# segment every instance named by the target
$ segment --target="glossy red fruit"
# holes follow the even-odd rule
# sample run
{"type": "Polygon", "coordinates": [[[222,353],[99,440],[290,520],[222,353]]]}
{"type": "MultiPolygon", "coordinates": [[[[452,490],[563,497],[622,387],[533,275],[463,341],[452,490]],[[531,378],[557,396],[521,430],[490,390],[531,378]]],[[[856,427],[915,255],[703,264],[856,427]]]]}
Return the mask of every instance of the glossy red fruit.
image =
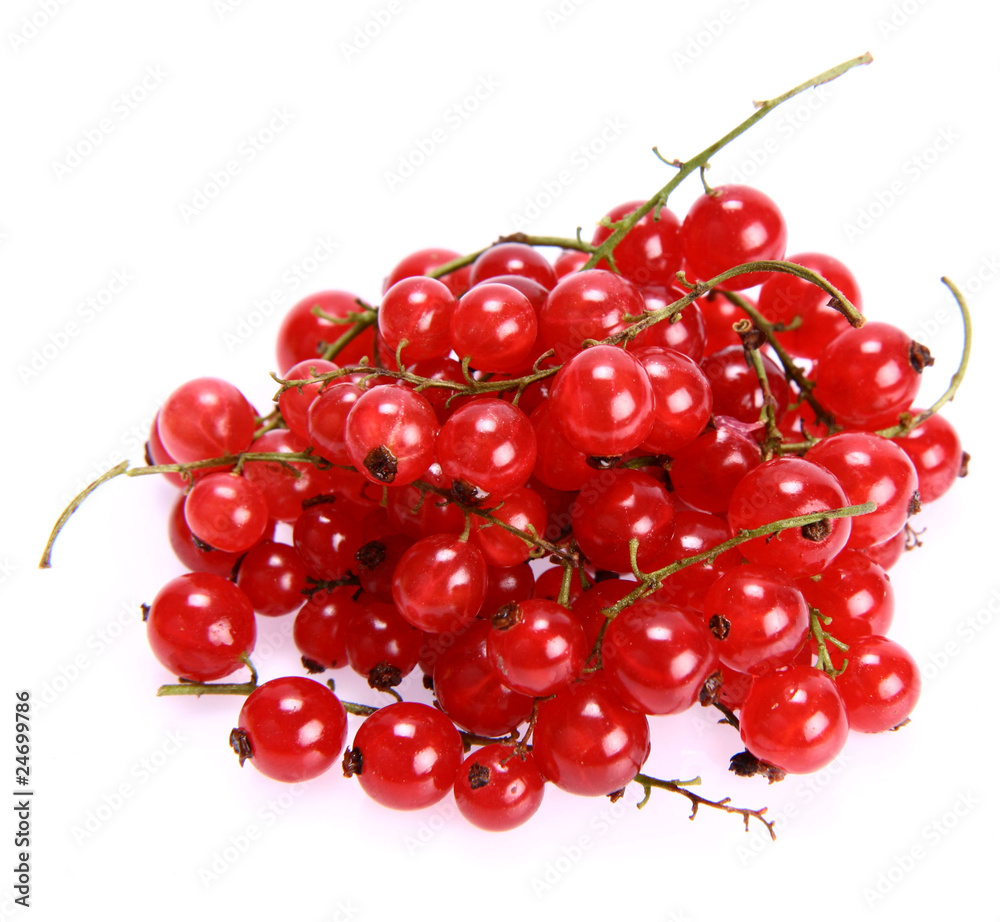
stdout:
{"type": "MultiPolygon", "coordinates": [[[[295,433],[300,439],[309,439],[307,420],[310,407],[324,389],[336,383],[336,379],[326,382],[319,382],[290,387],[282,391],[278,399],[278,407],[288,429],[295,433]]],[[[311,379],[319,375],[337,371],[338,367],[335,363],[316,358],[299,362],[287,370],[283,376],[286,381],[311,379]]]]}
{"type": "Polygon", "coordinates": [[[670,481],[679,499],[698,510],[710,513],[727,513],[732,495],[738,484],[749,471],[760,464],[761,457],[759,445],[717,420],[717,427],[706,431],[692,442],[678,450],[673,457],[670,469],[670,481]]]}
{"type": "Polygon", "coordinates": [[[268,524],[269,508],[262,490],[246,477],[227,473],[214,473],[199,479],[187,494],[184,509],[185,518],[191,531],[199,540],[216,549],[232,553],[241,553],[250,549],[261,539],[268,524]]]}
{"type": "Polygon", "coordinates": [[[648,573],[665,566],[670,538],[673,532],[675,514],[673,501],[665,488],[648,474],[624,468],[597,472],[581,490],[572,508],[573,533],[582,551],[594,566],[616,572],[631,572],[629,542],[634,538],[639,541],[637,559],[640,570],[648,573]]]}
{"type": "Polygon", "coordinates": [[[457,355],[463,358],[468,357],[471,367],[486,372],[509,372],[521,368],[534,353],[537,333],[537,316],[530,300],[516,288],[500,283],[486,282],[474,286],[459,301],[450,319],[450,343],[457,355]]]}
{"type": "Polygon", "coordinates": [[[293,543],[311,576],[317,579],[330,580],[343,579],[348,573],[356,569],[356,553],[364,542],[360,523],[349,505],[333,502],[322,502],[308,506],[296,520],[293,531],[293,543]]]}
{"type": "Polygon", "coordinates": [[[809,607],[801,592],[787,575],[776,568],[754,564],[746,564],[734,568],[718,579],[708,591],[704,603],[705,624],[717,640],[716,647],[720,660],[732,669],[746,674],[761,674],[776,667],[790,664],[805,642],[810,628],[809,607]]]}
{"type": "MultiPolygon", "coordinates": [[[[765,319],[774,324],[790,324],[797,316],[801,320],[796,328],[778,334],[779,341],[794,355],[814,360],[818,358],[826,344],[850,327],[849,321],[838,309],[829,306],[830,296],[825,290],[805,279],[788,273],[771,273],[761,286],[758,307],[765,319]]],[[[856,279],[845,264],[833,257],[824,254],[808,252],[788,256],[787,260],[813,270],[839,289],[859,312],[862,307],[860,290],[856,279]]]]}
{"type": "Polygon", "coordinates": [[[602,663],[609,685],[625,705],[647,714],[673,714],[686,710],[696,702],[708,676],[718,668],[718,659],[710,632],[691,615],[680,609],[653,601],[641,601],[626,609],[611,621],[602,642],[602,663]]]}
{"type": "MultiPolygon", "coordinates": [[[[536,545],[527,542],[519,536],[505,530],[499,525],[487,520],[473,521],[471,540],[480,550],[488,567],[510,567],[526,561],[536,545]]],[[[543,535],[546,527],[546,507],[538,493],[527,486],[507,494],[501,505],[490,513],[494,519],[527,534],[543,535]]]]}
{"type": "Polygon", "coordinates": [[[279,616],[296,610],[305,604],[308,570],[294,547],[282,543],[262,540],[245,555],[240,565],[236,584],[245,592],[258,615],[279,616]]]}
{"type": "Polygon", "coordinates": [[[364,792],[381,805],[400,810],[412,810],[430,806],[444,798],[452,789],[463,758],[462,740],[451,721],[441,712],[425,704],[410,702],[400,702],[383,707],[364,720],[345,759],[345,773],[356,774],[364,792]]]}
{"type": "Polygon", "coordinates": [[[460,813],[476,827],[490,831],[504,831],[518,827],[528,821],[538,810],[542,802],[545,780],[539,771],[531,752],[518,753],[511,745],[494,743],[486,746],[469,755],[459,768],[454,787],[456,802],[460,813]]]}
{"type": "Polygon", "coordinates": [[[246,596],[236,585],[212,573],[189,573],[171,580],[158,592],[151,605],[146,619],[147,637],[152,651],[161,664],[175,675],[197,682],[207,682],[226,677],[243,666],[242,655],[252,653],[256,637],[256,628],[252,606],[246,596]]]}
{"type": "Polygon", "coordinates": [[[655,420],[653,389],[644,367],[634,356],[615,346],[599,345],[587,349],[570,359],[556,375],[550,398],[551,419],[569,443],[586,455],[607,458],[620,456],[638,447],[649,435],[655,420]]]}
{"type": "MultiPolygon", "coordinates": [[[[702,359],[700,367],[711,387],[714,412],[737,419],[745,423],[754,423],[759,421],[764,402],[764,395],[755,372],[746,360],[743,345],[732,345],[718,352],[707,355],[702,359]]],[[[761,357],[774,403],[775,419],[780,422],[787,408],[789,397],[788,385],[783,373],[776,363],[763,353],[761,357]]]]}
{"type": "MultiPolygon", "coordinates": [[[[963,473],[967,459],[963,452],[957,432],[940,414],[934,414],[906,435],[893,440],[908,456],[916,469],[921,503],[929,503],[941,497],[963,473]]],[[[914,415],[918,415],[923,411],[913,410],[914,415]]]]}
{"type": "Polygon", "coordinates": [[[474,733],[490,737],[499,737],[507,734],[530,718],[534,703],[533,697],[515,691],[502,682],[488,655],[487,642],[492,630],[489,621],[478,619],[456,635],[436,635],[438,643],[450,638],[451,643],[439,651],[432,669],[434,692],[442,711],[457,724],[474,733]]]}
{"type": "Polygon", "coordinates": [[[817,362],[814,395],[837,419],[854,427],[876,430],[898,423],[900,414],[909,409],[918,391],[923,368],[934,362],[928,351],[900,329],[886,322],[870,321],[859,329],[851,328],[826,345],[817,362]]]}
{"type": "Polygon", "coordinates": [[[246,758],[263,774],[275,780],[291,783],[307,781],[327,771],[341,756],[347,737],[347,721],[345,709],[336,696],[328,687],[312,679],[298,676],[287,676],[269,681],[257,687],[247,698],[240,712],[238,727],[231,737],[231,743],[239,755],[241,766],[246,758]]]}
{"type": "Polygon", "coordinates": [[[490,662],[504,684],[515,691],[527,696],[546,696],[554,694],[579,676],[589,651],[583,627],[567,608],[547,599],[530,599],[509,604],[493,615],[491,621],[493,629],[488,636],[487,649],[490,662]]]}
{"type": "Polygon", "coordinates": [[[397,669],[401,676],[406,676],[415,668],[419,660],[423,639],[422,633],[401,616],[394,606],[362,597],[359,600],[357,609],[347,625],[345,644],[348,662],[355,673],[370,678],[373,670],[383,665],[397,669]]]}
{"type": "Polygon", "coordinates": [[[514,242],[494,244],[480,255],[472,265],[470,275],[470,286],[474,286],[493,277],[505,275],[517,275],[530,278],[550,290],[555,286],[557,279],[555,272],[548,260],[535,248],[528,245],[514,242]]]}
{"type": "Polygon", "coordinates": [[[461,501],[477,505],[488,501],[492,504],[525,485],[533,470],[536,456],[536,436],[529,419],[519,408],[506,401],[494,398],[478,398],[455,411],[441,429],[435,446],[431,446],[444,473],[452,482],[452,488],[461,501]]]}
{"type": "MultiPolygon", "coordinates": [[[[157,411],[150,430],[149,437],[145,445],[146,462],[151,465],[171,465],[176,463],[174,459],[165,448],[159,435],[158,428],[159,411],[157,411]]],[[[167,472],[162,475],[167,481],[180,488],[185,488],[188,482],[179,474],[174,472],[167,472]]],[[[198,468],[191,472],[195,476],[198,472],[198,468]]]]}
{"type": "Polygon", "coordinates": [[[420,276],[401,279],[385,292],[378,314],[378,327],[386,347],[394,356],[402,342],[407,342],[400,355],[404,364],[423,359],[446,357],[451,349],[449,325],[457,303],[450,289],[441,281],[420,276]]]}
{"type": "Polygon", "coordinates": [[[565,688],[555,696],[539,704],[533,736],[533,754],[544,777],[565,791],[586,796],[602,796],[623,789],[641,769],[650,752],[649,725],[646,716],[625,707],[608,687],[606,678],[598,672],[565,688]]]}
{"type": "Polygon", "coordinates": [[[186,382],[171,393],[159,411],[157,430],[164,449],[178,463],[186,463],[234,454],[247,450],[253,440],[255,421],[254,410],[240,391],[228,382],[217,378],[203,377],[186,382]]]}
{"type": "Polygon", "coordinates": [[[476,616],[485,597],[487,582],[486,564],[480,551],[469,542],[450,535],[432,535],[417,541],[401,556],[394,573],[392,590],[394,602],[403,618],[421,630],[436,633],[459,630],[470,623],[476,616]]]}
{"type": "MultiPolygon", "coordinates": [[[[706,353],[706,326],[698,302],[690,304],[680,312],[641,331],[627,347],[631,351],[649,346],[656,346],[673,349],[689,357],[694,362],[698,364],[706,353]]],[[[646,311],[660,310],[678,300],[686,293],[677,288],[662,286],[644,286],[641,291],[646,311]]]]}
{"type": "Polygon", "coordinates": [[[587,455],[572,446],[552,422],[550,401],[545,399],[531,413],[530,420],[536,434],[537,450],[533,476],[547,486],[557,490],[566,491],[578,490],[594,475],[594,468],[587,463],[587,455]]]}
{"type": "Polygon", "coordinates": [[[649,434],[639,446],[639,450],[657,454],[672,455],[695,440],[703,431],[711,416],[713,408],[713,393],[709,381],[693,360],[674,350],[656,346],[644,346],[631,351],[649,376],[654,398],[654,422],[649,434]]]}
{"type": "Polygon", "coordinates": [[[402,486],[419,478],[434,459],[434,444],[438,429],[437,415],[425,397],[407,388],[395,385],[379,385],[367,391],[357,400],[345,420],[344,441],[352,463],[368,480],[376,484],[402,486]]]}
{"type": "MultiPolygon", "coordinates": [[[[690,280],[706,281],[731,268],[750,261],[783,259],[788,235],[784,219],[776,204],[765,194],[751,187],[733,184],[717,187],[694,202],[686,215],[681,232],[684,256],[690,280]]],[[[770,275],[765,272],[751,272],[735,276],[719,286],[728,290],[742,290],[764,282],[770,275]]]]}
{"type": "MultiPolygon", "coordinates": [[[[398,263],[384,280],[382,289],[383,294],[397,282],[408,277],[428,275],[439,267],[461,256],[457,251],[441,248],[427,248],[412,253],[405,257],[398,263]]],[[[466,266],[442,277],[441,281],[445,283],[456,297],[460,297],[469,286],[468,280],[470,267],[466,266]]]]}
{"type": "Polygon", "coordinates": [[[851,505],[875,502],[876,510],[852,520],[852,528],[847,547],[862,548],[888,540],[905,526],[908,516],[919,510],[918,480],[917,471],[905,452],[890,440],[869,432],[840,432],[825,438],[806,453],[805,458],[828,469],[838,479],[851,505]]]}
{"type": "Polygon", "coordinates": [[[817,576],[798,579],[795,583],[809,604],[833,621],[824,628],[833,636],[839,640],[849,643],[858,637],[874,634],[885,635],[892,622],[894,611],[894,592],[888,575],[881,566],[861,551],[848,549],[842,552],[817,576]]]}
{"type": "Polygon", "coordinates": [[[293,625],[293,637],[295,644],[302,656],[305,667],[313,673],[329,668],[341,668],[348,665],[346,645],[348,629],[351,619],[358,613],[359,608],[353,597],[357,587],[342,586],[327,590],[321,590],[313,594],[297,613],[293,625]]]}
{"type": "Polygon", "coordinates": [[[828,764],[839,754],[847,740],[849,727],[846,709],[834,682],[827,674],[811,666],[798,665],[775,670],[754,679],[740,713],[741,737],[746,748],[754,755],[791,773],[807,773],[816,771],[828,764]]]}
{"type": "MultiPolygon", "coordinates": [[[[302,512],[304,502],[318,495],[330,494],[348,484],[348,474],[360,481],[360,476],[351,472],[337,472],[320,470],[316,465],[306,462],[255,461],[246,463],[243,468],[244,476],[258,486],[264,493],[271,517],[283,522],[294,522],[302,512]]],[[[273,429],[261,435],[250,447],[252,452],[283,454],[304,452],[308,447],[308,442],[286,429],[273,429]]]]}
{"type": "Polygon", "coordinates": [[[539,338],[545,349],[554,349],[556,361],[563,363],[583,348],[583,342],[589,339],[599,341],[625,328],[625,316],[641,316],[646,305],[637,287],[623,277],[602,269],[592,269],[569,274],[562,278],[551,291],[539,319],[539,338]]]}
{"type": "Polygon", "coordinates": [[[231,575],[241,555],[218,550],[210,547],[194,537],[184,517],[185,495],[180,495],[172,508],[168,523],[168,537],[172,548],[179,561],[189,570],[207,572],[227,578],[231,575]]]}
{"type": "MultiPolygon", "coordinates": [[[[824,468],[807,460],[788,456],[769,460],[750,471],[736,487],[730,501],[728,520],[733,536],[742,530],[752,530],[772,522],[845,507],[851,504],[836,477],[824,468]]],[[[784,529],[777,534],[745,542],[739,547],[745,558],[753,562],[779,567],[791,576],[806,576],[821,572],[846,545],[851,533],[851,518],[825,518],[816,524],[784,529]]]]}
{"type": "MultiPolygon", "coordinates": [[[[663,207],[657,215],[654,209],[646,213],[615,247],[614,256],[616,268],[622,275],[638,285],[669,284],[676,282],[675,273],[681,268],[682,252],[680,229],[682,223],[670,209],[663,207]]],[[[605,217],[610,221],[619,221],[644,204],[644,201],[631,201],[617,206],[609,211],[605,217]]],[[[611,236],[613,230],[600,223],[592,236],[592,244],[599,245],[611,236]]],[[[608,269],[606,262],[602,261],[599,268],[608,269]]]]}
{"type": "Polygon", "coordinates": [[[869,636],[853,639],[846,654],[847,666],[843,673],[837,677],[836,684],[845,705],[851,728],[860,732],[875,733],[895,728],[908,719],[918,701],[921,689],[920,671],[913,657],[899,644],[882,636],[869,636]]]}
{"type": "MultiPolygon", "coordinates": [[[[277,364],[279,368],[289,368],[301,361],[321,357],[328,346],[334,343],[343,335],[347,328],[344,324],[336,323],[316,314],[314,308],[329,316],[346,319],[350,313],[360,311],[356,295],[345,291],[329,290],[308,295],[293,306],[283,318],[277,337],[277,364]]],[[[374,325],[347,344],[333,359],[340,365],[350,365],[356,363],[364,356],[373,354],[375,329],[374,325]]]]}

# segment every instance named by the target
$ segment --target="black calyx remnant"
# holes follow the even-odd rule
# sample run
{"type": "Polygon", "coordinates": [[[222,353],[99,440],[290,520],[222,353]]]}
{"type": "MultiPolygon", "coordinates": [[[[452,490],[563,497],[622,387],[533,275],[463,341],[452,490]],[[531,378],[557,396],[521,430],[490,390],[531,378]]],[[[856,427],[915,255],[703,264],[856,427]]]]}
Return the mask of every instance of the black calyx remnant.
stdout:
{"type": "Polygon", "coordinates": [[[378,540],[373,540],[363,545],[356,553],[355,559],[361,568],[371,570],[375,568],[385,560],[386,554],[386,548],[385,544],[378,540]]]}
{"type": "Polygon", "coordinates": [[[399,685],[402,680],[402,674],[399,667],[392,665],[385,661],[381,661],[369,671],[368,678],[368,683],[371,688],[381,691],[385,691],[399,685]]]}
{"type": "Polygon", "coordinates": [[[910,345],[909,358],[911,366],[917,373],[921,373],[925,368],[933,365],[935,361],[929,349],[925,346],[913,340],[910,345]]]}
{"type": "Polygon", "coordinates": [[[253,756],[252,748],[248,737],[245,731],[239,728],[234,728],[231,732],[229,739],[230,746],[239,757],[240,766],[242,767],[245,761],[253,756]]]}
{"type": "Polygon", "coordinates": [[[769,784],[783,779],[786,774],[784,770],[755,756],[747,750],[730,757],[730,771],[741,777],[751,777],[755,775],[760,775],[766,778],[769,784]]]}
{"type": "Polygon", "coordinates": [[[701,706],[705,707],[713,705],[717,700],[723,684],[723,677],[720,670],[716,670],[708,676],[700,689],[698,699],[701,706]]]}
{"type": "Polygon", "coordinates": [[[342,762],[343,776],[349,778],[355,775],[360,775],[363,771],[363,759],[361,751],[357,746],[346,750],[342,762]]]}
{"type": "Polygon", "coordinates": [[[469,769],[468,777],[471,790],[475,790],[484,787],[489,783],[490,777],[490,771],[488,767],[476,762],[469,769]]]}
{"type": "Polygon", "coordinates": [[[725,640],[729,633],[731,626],[731,622],[721,614],[715,613],[710,618],[708,623],[709,629],[713,635],[719,640],[725,640]]]}
{"type": "Polygon", "coordinates": [[[301,661],[303,667],[308,673],[313,675],[321,673],[325,671],[325,667],[320,663],[303,655],[301,661]]]}
{"type": "Polygon", "coordinates": [[[395,479],[398,469],[397,459],[386,446],[380,445],[370,451],[364,459],[364,466],[375,479],[382,483],[391,484],[395,479]]]}
{"type": "Polygon", "coordinates": [[[491,624],[494,629],[501,630],[506,630],[518,623],[523,618],[523,613],[520,605],[516,602],[509,602],[500,608],[492,617],[491,624]]]}
{"type": "Polygon", "coordinates": [[[921,511],[922,505],[919,490],[916,490],[912,495],[909,502],[907,510],[907,515],[908,517],[916,514],[921,511]]]}
{"type": "Polygon", "coordinates": [[[621,456],[587,456],[586,461],[587,465],[599,471],[607,470],[613,468],[621,460],[621,456]]]}
{"type": "Polygon", "coordinates": [[[489,494],[476,486],[464,480],[454,480],[451,491],[453,495],[458,502],[467,506],[477,507],[480,506],[489,499],[489,494]]]}
{"type": "Polygon", "coordinates": [[[823,518],[815,522],[802,526],[800,530],[803,538],[810,541],[819,542],[825,539],[832,533],[833,527],[832,521],[828,518],[823,518]]]}

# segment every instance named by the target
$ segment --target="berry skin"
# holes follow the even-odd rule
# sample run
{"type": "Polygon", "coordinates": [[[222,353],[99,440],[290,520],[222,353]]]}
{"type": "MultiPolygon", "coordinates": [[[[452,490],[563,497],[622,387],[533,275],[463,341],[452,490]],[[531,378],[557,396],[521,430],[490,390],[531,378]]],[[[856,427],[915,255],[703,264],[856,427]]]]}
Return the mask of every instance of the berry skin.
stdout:
{"type": "MultiPolygon", "coordinates": [[[[654,215],[655,208],[644,215],[614,249],[614,258],[617,269],[624,276],[638,285],[669,284],[676,282],[675,274],[681,267],[682,258],[680,232],[681,222],[672,211],[664,207],[659,210],[658,216],[654,215]]],[[[607,213],[606,217],[611,221],[621,220],[645,202],[632,201],[617,206],[607,213]]],[[[613,234],[610,228],[599,225],[593,235],[592,242],[596,247],[613,234]]],[[[600,268],[608,269],[606,262],[602,261],[600,268]]]]}
{"type": "MultiPolygon", "coordinates": [[[[716,187],[712,192],[702,195],[693,203],[682,225],[681,235],[689,279],[705,281],[733,267],[750,261],[783,259],[785,252],[787,232],[783,216],[774,202],[762,192],[751,187],[733,184],[716,187]]],[[[741,290],[765,282],[771,275],[766,272],[752,272],[735,276],[719,286],[728,290],[741,290]]]]}
{"type": "Polygon", "coordinates": [[[539,703],[533,737],[533,752],[538,766],[544,776],[558,787],[571,793],[589,796],[607,795],[624,788],[640,770],[650,752],[649,723],[644,715],[625,707],[609,688],[605,677],[599,672],[566,687],[555,696],[539,703]]]}
{"type": "MultiPolygon", "coordinates": [[[[277,364],[280,369],[289,368],[301,361],[320,357],[328,345],[337,341],[346,330],[345,326],[326,319],[314,313],[314,307],[318,307],[324,314],[346,319],[349,313],[361,310],[356,295],[345,291],[329,290],[308,295],[292,307],[283,318],[277,337],[277,364]]],[[[334,359],[341,365],[355,364],[364,356],[371,355],[374,347],[374,327],[371,327],[349,343],[334,359]]]]}
{"type": "Polygon", "coordinates": [[[310,678],[288,675],[259,685],[248,697],[241,710],[237,728],[231,737],[233,747],[241,757],[240,762],[248,758],[258,771],[270,778],[289,783],[307,781],[327,771],[340,757],[347,738],[347,718],[343,705],[328,687],[310,678]]]}
{"type": "MultiPolygon", "coordinates": [[[[958,436],[953,427],[939,414],[934,414],[906,435],[893,440],[908,456],[916,469],[921,503],[932,502],[944,494],[961,474],[965,460],[958,436]]],[[[913,410],[915,415],[919,415],[920,410],[913,410]]]]}
{"type": "Polygon", "coordinates": [[[243,557],[237,577],[237,584],[246,594],[258,614],[269,616],[279,616],[296,610],[304,604],[307,573],[306,566],[294,548],[288,545],[271,541],[261,541],[243,557]]]}
{"type": "Polygon", "coordinates": [[[848,651],[846,670],[835,680],[845,705],[851,728],[861,732],[874,733],[892,729],[907,720],[918,700],[921,688],[921,679],[919,669],[913,657],[900,645],[882,636],[868,636],[852,640],[848,651]]]}
{"type": "Polygon", "coordinates": [[[268,525],[269,508],[264,493],[249,479],[236,474],[214,473],[202,478],[192,487],[185,500],[184,515],[191,532],[204,543],[219,550],[237,554],[248,550],[259,541],[268,525]]]}
{"type": "Polygon", "coordinates": [[[772,671],[754,679],[740,712],[741,737],[746,748],[754,755],[790,773],[800,774],[816,771],[828,764],[838,755],[846,742],[849,729],[847,712],[834,681],[824,672],[811,666],[795,665],[772,671]]]}
{"type": "Polygon", "coordinates": [[[536,813],[542,802],[545,780],[539,771],[531,752],[519,753],[511,746],[497,743],[485,746],[468,756],[459,769],[454,788],[456,803],[461,814],[474,825],[487,831],[505,831],[524,824],[536,813]]]}
{"type": "Polygon", "coordinates": [[[400,810],[412,810],[430,806],[444,798],[452,789],[463,758],[462,738],[448,717],[432,707],[421,703],[401,702],[383,707],[365,719],[355,737],[353,747],[345,761],[345,774],[349,773],[346,763],[351,762],[350,773],[356,774],[364,792],[381,805],[400,810]]]}
{"type": "Polygon", "coordinates": [[[234,584],[215,574],[199,572],[182,575],[168,582],[155,597],[150,607],[146,621],[148,643],[156,657],[172,674],[197,682],[207,682],[225,677],[243,666],[241,657],[252,652],[256,637],[256,628],[252,605],[243,592],[234,584]]]}
{"type": "Polygon", "coordinates": [[[218,378],[205,377],[192,380],[180,386],[169,396],[159,411],[157,429],[163,449],[178,463],[186,463],[238,453],[247,450],[253,440],[255,425],[254,411],[242,393],[231,384],[218,378]]]}

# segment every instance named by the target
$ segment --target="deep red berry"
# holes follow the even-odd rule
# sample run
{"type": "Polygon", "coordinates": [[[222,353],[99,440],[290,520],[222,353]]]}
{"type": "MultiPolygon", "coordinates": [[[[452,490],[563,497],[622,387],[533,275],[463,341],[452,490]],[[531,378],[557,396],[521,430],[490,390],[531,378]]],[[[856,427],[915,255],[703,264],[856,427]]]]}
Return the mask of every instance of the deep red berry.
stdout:
{"type": "Polygon", "coordinates": [[[517,752],[512,746],[503,744],[490,744],[469,755],[459,768],[454,787],[456,802],[460,813],[475,826],[490,831],[504,831],[515,828],[528,821],[538,810],[542,802],[545,780],[539,771],[531,752],[517,752]]]}

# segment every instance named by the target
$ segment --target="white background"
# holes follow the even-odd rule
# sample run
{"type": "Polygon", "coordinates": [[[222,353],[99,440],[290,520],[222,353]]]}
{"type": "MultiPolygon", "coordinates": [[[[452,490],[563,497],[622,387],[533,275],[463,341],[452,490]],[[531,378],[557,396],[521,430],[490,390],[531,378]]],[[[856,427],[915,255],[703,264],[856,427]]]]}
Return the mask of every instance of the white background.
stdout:
{"type": "MultiPolygon", "coordinates": [[[[32,910],[12,907],[14,811],[1,809],[0,918],[65,919],[85,909],[108,919],[294,918],[303,922],[474,915],[534,919],[640,911],[659,922],[727,917],[932,918],[946,911],[960,918],[993,889],[997,840],[994,656],[1000,595],[996,563],[995,372],[997,232],[997,6],[983,2],[728,0],[471,4],[445,0],[356,3],[183,0],[166,6],[113,1],[62,4],[9,0],[0,11],[0,282],[5,429],[0,591],[5,732],[0,791],[13,783],[14,690],[32,689],[32,910]],[[166,675],[147,651],[136,607],[180,570],[164,538],[172,487],[148,479],[115,481],[93,496],[61,537],[50,572],[34,568],[49,529],[69,495],[124,456],[141,463],[141,444],[156,406],[177,384],[201,374],[229,377],[261,408],[272,396],[273,342],[281,310],[312,290],[340,287],[377,301],[383,276],[407,252],[434,244],[467,252],[515,229],[570,235],[619,202],[648,196],[672,175],[649,151],[684,159],[720,137],[764,99],[867,49],[876,62],[772,115],[714,159],[711,181],[752,181],[781,203],[790,227],[789,251],[824,250],[846,261],[860,280],[867,314],[902,325],[937,355],[920,400],[941,394],[960,355],[960,322],[937,278],[946,273],[968,288],[978,330],[970,374],[949,415],[973,457],[971,476],[919,517],[925,543],[893,570],[898,610],[892,632],[925,668],[925,693],[911,725],[895,735],[852,738],[835,771],[772,786],[725,772],[738,739],[703,712],[655,721],[651,774],[704,778],[703,794],[770,809],[781,825],[777,843],[711,810],[688,823],[686,801],[662,791],[639,813],[632,793],[618,806],[551,792],[532,824],[502,837],[468,828],[449,801],[415,815],[381,810],[336,771],[301,788],[286,788],[240,766],[226,744],[240,700],[154,698],[166,675]],[[194,217],[184,211],[232,159],[240,170],[194,217]],[[97,313],[79,307],[119,273],[130,282],[97,313]],[[402,182],[391,177],[436,130],[440,142],[402,182]],[[285,128],[250,159],[247,144],[278,112],[285,128]],[[337,247],[321,264],[307,260],[329,240],[337,247]]],[[[295,668],[287,618],[263,623],[257,648],[263,679],[295,668]]],[[[694,177],[671,203],[681,214],[699,190],[694,177]]]]}

